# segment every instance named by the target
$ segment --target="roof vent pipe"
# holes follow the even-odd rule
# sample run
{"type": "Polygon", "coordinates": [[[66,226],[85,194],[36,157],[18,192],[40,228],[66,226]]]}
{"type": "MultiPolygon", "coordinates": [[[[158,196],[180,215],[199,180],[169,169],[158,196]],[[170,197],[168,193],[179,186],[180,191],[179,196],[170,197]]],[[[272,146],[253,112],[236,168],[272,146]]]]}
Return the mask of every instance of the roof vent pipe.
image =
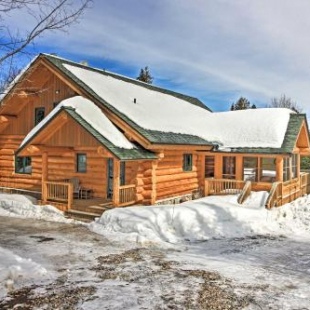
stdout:
{"type": "Polygon", "coordinates": [[[136,105],[136,98],[134,98],[134,102],[136,105]]]}

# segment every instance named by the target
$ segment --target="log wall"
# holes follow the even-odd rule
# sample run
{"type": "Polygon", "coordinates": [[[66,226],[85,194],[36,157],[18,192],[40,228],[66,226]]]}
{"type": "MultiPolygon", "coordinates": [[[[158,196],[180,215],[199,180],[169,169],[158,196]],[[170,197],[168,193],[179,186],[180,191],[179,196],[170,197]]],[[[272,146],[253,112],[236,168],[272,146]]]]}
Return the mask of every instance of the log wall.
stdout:
{"type": "Polygon", "coordinates": [[[96,148],[90,149],[76,148],[75,151],[69,154],[49,155],[48,158],[48,180],[57,181],[62,181],[65,179],[69,179],[73,177],[77,177],[80,181],[82,187],[88,188],[94,190],[94,197],[106,198],[107,194],[107,188],[106,184],[107,176],[107,159],[99,155],[96,148]],[[80,173],[76,172],[76,153],[87,153],[87,169],[86,173],[80,173]]]}
{"type": "Polygon", "coordinates": [[[32,157],[32,175],[24,174],[19,174],[15,173],[15,157],[14,153],[22,141],[24,136],[12,135],[0,135],[0,146],[1,144],[0,153],[0,182],[1,186],[11,187],[18,188],[27,189],[32,190],[30,189],[36,190],[41,188],[41,173],[42,161],[41,157],[32,157]]]}
{"type": "Polygon", "coordinates": [[[201,165],[198,154],[193,154],[193,164],[192,171],[183,171],[183,154],[190,152],[174,151],[166,151],[162,160],[158,161],[156,172],[156,200],[160,200],[166,198],[187,194],[199,188],[200,177],[198,169],[201,165]]]}

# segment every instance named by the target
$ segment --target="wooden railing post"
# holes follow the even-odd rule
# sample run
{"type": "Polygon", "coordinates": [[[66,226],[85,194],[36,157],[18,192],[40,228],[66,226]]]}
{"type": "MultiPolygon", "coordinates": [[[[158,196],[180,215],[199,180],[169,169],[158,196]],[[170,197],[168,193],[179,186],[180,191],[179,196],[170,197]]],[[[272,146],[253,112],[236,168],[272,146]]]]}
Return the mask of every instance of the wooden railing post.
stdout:
{"type": "Polygon", "coordinates": [[[73,184],[69,182],[68,183],[68,204],[67,206],[69,211],[72,207],[73,201],[73,184]]]}

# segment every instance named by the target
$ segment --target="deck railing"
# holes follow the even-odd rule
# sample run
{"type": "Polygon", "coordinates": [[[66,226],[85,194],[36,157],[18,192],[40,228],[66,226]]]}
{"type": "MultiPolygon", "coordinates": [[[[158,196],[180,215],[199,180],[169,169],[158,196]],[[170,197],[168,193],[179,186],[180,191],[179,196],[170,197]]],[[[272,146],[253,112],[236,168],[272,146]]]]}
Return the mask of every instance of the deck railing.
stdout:
{"type": "Polygon", "coordinates": [[[70,209],[72,205],[73,199],[73,184],[69,182],[60,182],[45,181],[43,184],[42,198],[43,202],[50,201],[52,201],[66,203],[67,207],[67,209],[70,209]]]}
{"type": "Polygon", "coordinates": [[[119,191],[119,206],[128,205],[135,203],[136,200],[135,185],[133,184],[129,185],[120,186],[119,191]]]}
{"type": "Polygon", "coordinates": [[[241,181],[230,179],[209,179],[208,177],[205,181],[205,195],[221,195],[236,194],[240,194],[242,191],[245,185],[245,181],[241,181]]]}

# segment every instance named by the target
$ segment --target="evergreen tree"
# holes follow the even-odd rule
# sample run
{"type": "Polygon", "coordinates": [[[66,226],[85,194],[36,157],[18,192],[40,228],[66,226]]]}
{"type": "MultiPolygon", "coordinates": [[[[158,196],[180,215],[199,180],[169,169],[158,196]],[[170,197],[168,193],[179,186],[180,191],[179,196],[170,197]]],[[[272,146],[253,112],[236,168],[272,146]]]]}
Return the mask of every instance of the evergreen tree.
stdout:
{"type": "Polygon", "coordinates": [[[139,76],[136,79],[144,82],[150,84],[152,84],[153,80],[153,78],[150,73],[148,66],[145,66],[147,67],[141,69],[140,72],[139,76]]]}
{"type": "Polygon", "coordinates": [[[256,109],[257,108],[255,104],[252,104],[251,109],[256,109]]]}
{"type": "MultiPolygon", "coordinates": [[[[237,101],[237,102],[232,104],[231,109],[232,111],[239,110],[249,109],[250,108],[250,104],[249,100],[248,100],[244,97],[240,97],[237,101]]],[[[253,108],[253,105],[252,106],[253,108]]]]}

